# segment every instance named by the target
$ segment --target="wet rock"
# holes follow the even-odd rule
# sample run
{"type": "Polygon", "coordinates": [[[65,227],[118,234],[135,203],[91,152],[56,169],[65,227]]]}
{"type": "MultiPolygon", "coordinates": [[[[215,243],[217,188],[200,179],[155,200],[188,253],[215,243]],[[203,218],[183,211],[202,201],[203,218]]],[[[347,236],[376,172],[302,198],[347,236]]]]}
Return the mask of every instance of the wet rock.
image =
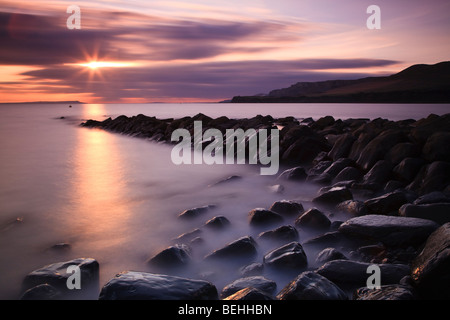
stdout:
{"type": "Polygon", "coordinates": [[[284,226],[281,226],[273,230],[266,231],[259,234],[257,238],[268,240],[279,242],[289,242],[296,241],[299,239],[299,235],[297,230],[292,226],[288,225],[284,226]]]}
{"type": "Polygon", "coordinates": [[[223,247],[214,251],[210,254],[206,255],[204,259],[208,260],[219,259],[228,259],[249,260],[253,259],[257,252],[256,243],[251,236],[245,236],[238,239],[227,244],[223,247]]]}
{"type": "Polygon", "coordinates": [[[251,226],[265,226],[277,223],[281,223],[283,221],[283,217],[279,214],[270,210],[268,210],[261,208],[255,208],[250,211],[248,215],[249,219],[249,222],[251,226]]]}
{"type": "Polygon", "coordinates": [[[23,295],[21,296],[20,300],[58,300],[62,299],[62,293],[52,286],[48,284],[41,284],[36,286],[25,291],[23,295]]]}
{"type": "Polygon", "coordinates": [[[348,157],[351,150],[351,148],[353,144],[356,139],[351,133],[347,133],[339,136],[335,142],[334,141],[333,147],[328,154],[328,155],[331,159],[336,160],[340,158],[344,158],[348,157]]]}
{"type": "Polygon", "coordinates": [[[348,300],[347,295],[335,284],[319,274],[311,271],[305,271],[283,288],[276,298],[279,300],[348,300]]]}
{"type": "Polygon", "coordinates": [[[398,209],[404,204],[408,201],[408,200],[404,192],[398,191],[393,192],[385,194],[381,196],[375,198],[369,199],[364,202],[364,205],[367,209],[370,214],[376,214],[380,215],[387,214],[397,215],[398,209]]]}
{"type": "Polygon", "coordinates": [[[392,172],[394,178],[404,182],[409,183],[414,180],[414,179],[422,167],[425,163],[424,159],[418,158],[404,158],[399,164],[394,167],[392,172]]]}
{"type": "Polygon", "coordinates": [[[415,218],[379,215],[365,215],[358,217],[352,218],[343,223],[338,230],[342,233],[350,237],[370,240],[376,242],[381,242],[386,245],[391,246],[398,246],[419,245],[424,242],[433,231],[437,229],[438,225],[434,222],[430,220],[415,218]]]}
{"type": "Polygon", "coordinates": [[[420,253],[413,261],[411,265],[411,276],[414,283],[423,297],[435,299],[450,299],[450,275],[448,271],[450,270],[450,223],[446,223],[430,235],[430,236],[427,240],[423,249],[420,253]]]}
{"type": "Polygon", "coordinates": [[[336,249],[329,247],[331,248],[326,248],[321,251],[317,256],[315,262],[318,265],[322,265],[327,262],[335,260],[346,260],[347,258],[345,255],[336,249]]]}
{"type": "Polygon", "coordinates": [[[410,135],[414,141],[421,145],[425,144],[428,138],[437,132],[445,131],[449,132],[450,114],[447,114],[440,116],[434,114],[430,114],[427,118],[421,119],[415,122],[413,125],[414,128],[411,130],[410,135]]]}
{"type": "Polygon", "coordinates": [[[302,204],[294,201],[288,200],[281,200],[273,203],[269,209],[269,210],[277,213],[284,216],[295,216],[304,211],[302,204]]]}
{"type": "Polygon", "coordinates": [[[326,140],[312,129],[305,126],[296,126],[289,129],[284,136],[280,144],[283,150],[285,150],[282,154],[282,161],[288,163],[296,163],[300,164],[309,163],[321,152],[330,150],[330,146],[326,140]]]}
{"type": "Polygon", "coordinates": [[[266,278],[262,276],[251,276],[253,277],[240,278],[225,286],[222,291],[220,296],[222,299],[231,295],[243,289],[248,288],[255,288],[269,295],[273,295],[275,292],[277,287],[276,282],[266,278]]]}
{"type": "MultiPolygon", "coordinates": [[[[367,269],[372,264],[368,263],[348,260],[335,260],[328,262],[315,271],[319,274],[325,277],[331,281],[343,287],[351,287],[358,288],[367,285],[367,280],[371,273],[367,273],[367,269]]],[[[379,264],[377,265],[380,269],[381,277],[381,285],[393,284],[397,284],[401,279],[409,274],[410,270],[409,266],[401,264],[379,264]]]]}
{"type": "Polygon", "coordinates": [[[387,160],[394,165],[400,163],[403,159],[408,158],[414,158],[419,157],[421,152],[419,147],[415,144],[410,142],[404,142],[398,144],[391,148],[389,152],[385,155],[385,160],[387,160]]]}
{"type": "Polygon", "coordinates": [[[447,187],[450,180],[450,162],[439,161],[435,161],[429,165],[423,167],[417,175],[415,179],[411,184],[407,186],[407,189],[417,192],[420,196],[434,191],[443,191],[447,187]]]}
{"type": "Polygon", "coordinates": [[[311,176],[317,176],[323,173],[333,162],[328,160],[323,160],[325,161],[320,161],[312,167],[307,171],[308,177],[308,178],[311,176]]]}
{"type": "Polygon", "coordinates": [[[324,170],[323,174],[330,176],[331,178],[335,178],[341,171],[347,167],[352,166],[354,165],[354,161],[350,159],[346,158],[340,158],[336,160],[325,170],[324,170]]]}
{"type": "Polygon", "coordinates": [[[333,182],[348,181],[353,180],[358,181],[362,179],[363,175],[363,174],[359,169],[352,167],[349,167],[345,168],[337,174],[337,175],[333,180],[333,182]]]}
{"type": "Polygon", "coordinates": [[[417,198],[413,203],[415,205],[429,204],[436,203],[450,203],[450,197],[445,194],[445,193],[437,191],[435,191],[423,195],[417,198]]]}
{"type": "Polygon", "coordinates": [[[218,230],[223,229],[229,226],[230,224],[230,222],[226,217],[222,216],[216,216],[209,220],[205,223],[205,227],[214,229],[218,230]]]}
{"type": "Polygon", "coordinates": [[[67,251],[71,249],[71,245],[67,243],[61,242],[63,243],[57,243],[50,247],[50,249],[57,251],[67,251]]]}
{"type": "Polygon", "coordinates": [[[373,167],[377,161],[384,159],[385,155],[389,152],[389,150],[397,144],[406,140],[405,134],[400,130],[393,129],[389,129],[384,131],[369,142],[364,148],[361,152],[359,157],[356,162],[362,169],[367,171],[373,167]]]}
{"type": "Polygon", "coordinates": [[[81,288],[91,288],[98,285],[99,275],[99,264],[95,259],[89,258],[79,258],[63,262],[59,262],[47,265],[30,273],[24,278],[23,285],[23,289],[26,290],[41,284],[48,284],[60,291],[64,296],[68,296],[79,293],[78,291],[84,291],[82,290],[69,290],[67,286],[67,281],[73,274],[73,272],[68,272],[68,268],[71,266],[77,266],[80,270],[81,288]]]}
{"type": "Polygon", "coordinates": [[[269,191],[276,194],[281,194],[283,193],[285,189],[283,185],[278,184],[274,185],[268,186],[269,191]]]}
{"type": "Polygon", "coordinates": [[[364,287],[357,289],[354,295],[354,300],[416,300],[416,295],[412,287],[398,284],[393,284],[391,285],[386,285],[382,286],[378,289],[371,289],[364,287]]]}
{"type": "Polygon", "coordinates": [[[186,210],[185,210],[178,215],[179,218],[188,219],[194,218],[205,213],[214,208],[215,208],[215,205],[208,205],[206,206],[198,207],[186,210]]]}
{"type": "Polygon", "coordinates": [[[158,253],[147,261],[151,265],[162,268],[173,268],[178,267],[185,266],[191,262],[190,248],[183,244],[176,244],[165,249],[158,253]]]}
{"type": "Polygon", "coordinates": [[[246,277],[260,275],[263,273],[264,269],[264,265],[262,263],[258,263],[256,262],[242,267],[239,269],[241,276],[246,277]]]}
{"type": "Polygon", "coordinates": [[[334,206],[344,201],[353,199],[353,196],[350,190],[346,187],[325,187],[320,189],[317,197],[313,198],[312,202],[315,203],[325,205],[332,205],[334,206]]]}
{"type": "Polygon", "coordinates": [[[392,169],[392,165],[389,161],[381,160],[376,162],[374,166],[365,174],[361,183],[363,187],[365,187],[369,189],[376,190],[380,189],[385,183],[391,179],[392,169]]]}
{"type": "Polygon", "coordinates": [[[278,179],[282,179],[296,181],[305,181],[307,177],[307,173],[303,167],[299,166],[300,167],[296,167],[283,171],[278,177],[278,179]]]}
{"type": "Polygon", "coordinates": [[[343,233],[336,231],[331,231],[333,232],[328,232],[322,235],[317,236],[307,240],[303,243],[304,248],[305,247],[310,247],[319,248],[323,249],[327,247],[336,246],[340,244],[346,240],[345,236],[343,233]]]}
{"type": "Polygon", "coordinates": [[[258,289],[250,287],[248,287],[240,290],[233,294],[223,299],[223,300],[242,301],[253,301],[251,300],[264,301],[273,300],[271,295],[268,294],[258,289]]]}
{"type": "Polygon", "coordinates": [[[399,210],[399,215],[405,217],[412,217],[417,218],[428,219],[433,221],[439,224],[443,224],[450,221],[450,203],[434,203],[430,204],[423,204],[419,205],[407,204],[403,205],[399,210]]]}
{"type": "Polygon", "coordinates": [[[359,200],[347,200],[338,204],[336,207],[337,210],[348,213],[353,216],[360,216],[364,215],[369,214],[369,213],[363,201],[359,200]]]}
{"type": "Polygon", "coordinates": [[[388,193],[396,191],[399,189],[404,189],[405,185],[406,184],[402,182],[397,180],[391,180],[387,182],[383,189],[384,194],[385,193],[388,193]]]}
{"type": "Polygon", "coordinates": [[[263,261],[266,266],[278,269],[296,270],[300,270],[306,268],[308,263],[306,254],[302,247],[300,243],[296,242],[292,242],[282,246],[271,251],[264,255],[263,261]]]}
{"type": "Polygon", "coordinates": [[[208,186],[210,187],[218,185],[227,184],[231,182],[237,181],[242,179],[242,177],[237,175],[232,175],[228,177],[210,185],[208,186]]]}
{"type": "Polygon", "coordinates": [[[172,240],[172,242],[179,243],[186,243],[192,240],[197,237],[198,237],[202,234],[202,230],[197,228],[195,229],[190,231],[182,234],[172,240]]]}
{"type": "Polygon", "coordinates": [[[117,275],[105,284],[102,289],[99,296],[99,300],[218,300],[218,295],[216,287],[208,281],[190,279],[167,275],[142,272],[125,271],[117,275]]]}
{"type": "Polygon", "coordinates": [[[311,208],[299,216],[295,221],[295,225],[299,228],[310,228],[318,230],[328,230],[330,226],[331,222],[327,216],[322,212],[316,208],[311,208]]]}
{"type": "Polygon", "coordinates": [[[430,162],[439,161],[450,161],[450,148],[447,147],[450,145],[450,132],[436,132],[428,138],[423,148],[422,152],[424,158],[430,162]]]}

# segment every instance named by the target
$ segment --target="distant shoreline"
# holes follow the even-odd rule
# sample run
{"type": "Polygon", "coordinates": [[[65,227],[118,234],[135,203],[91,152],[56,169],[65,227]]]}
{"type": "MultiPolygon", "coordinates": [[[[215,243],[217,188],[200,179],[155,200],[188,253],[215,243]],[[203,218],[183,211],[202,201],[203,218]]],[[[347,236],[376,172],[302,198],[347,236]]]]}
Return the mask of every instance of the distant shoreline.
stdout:
{"type": "Polygon", "coordinates": [[[9,104],[85,104],[84,102],[76,101],[33,101],[31,102],[0,102],[0,105],[9,104]]]}

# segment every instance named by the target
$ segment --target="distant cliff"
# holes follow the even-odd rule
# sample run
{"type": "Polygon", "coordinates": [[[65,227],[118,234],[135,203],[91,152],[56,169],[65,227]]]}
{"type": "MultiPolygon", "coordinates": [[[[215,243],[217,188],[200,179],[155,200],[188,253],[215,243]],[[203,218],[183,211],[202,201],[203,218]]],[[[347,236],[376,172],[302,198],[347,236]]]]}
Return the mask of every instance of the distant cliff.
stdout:
{"type": "Polygon", "coordinates": [[[430,65],[414,65],[394,75],[383,77],[371,77],[354,80],[332,80],[316,82],[299,82],[287,88],[272,90],[268,95],[248,96],[237,96],[232,98],[231,103],[269,103],[318,102],[331,103],[335,102],[387,103],[450,103],[450,61],[430,65]]]}

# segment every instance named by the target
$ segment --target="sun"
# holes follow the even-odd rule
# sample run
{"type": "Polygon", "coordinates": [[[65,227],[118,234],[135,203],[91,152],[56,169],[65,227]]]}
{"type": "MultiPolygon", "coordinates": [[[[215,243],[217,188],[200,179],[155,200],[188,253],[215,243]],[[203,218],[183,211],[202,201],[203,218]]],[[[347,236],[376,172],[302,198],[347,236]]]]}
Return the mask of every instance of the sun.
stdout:
{"type": "Polygon", "coordinates": [[[86,63],[81,63],[78,65],[82,66],[87,67],[91,69],[106,68],[116,68],[127,67],[131,66],[131,63],[120,62],[114,61],[97,61],[93,60],[95,61],[90,61],[86,63]]]}

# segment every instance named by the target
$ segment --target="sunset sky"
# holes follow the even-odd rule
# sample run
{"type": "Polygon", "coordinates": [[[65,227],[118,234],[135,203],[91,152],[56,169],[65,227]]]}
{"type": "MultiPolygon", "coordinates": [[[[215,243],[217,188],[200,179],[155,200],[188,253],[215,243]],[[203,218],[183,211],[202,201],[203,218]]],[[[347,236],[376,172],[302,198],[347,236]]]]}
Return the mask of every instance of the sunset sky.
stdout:
{"type": "Polygon", "coordinates": [[[19,1],[0,0],[0,102],[75,100],[91,103],[196,102],[220,101],[238,95],[253,95],[288,86],[300,81],[314,81],[338,79],[354,79],[368,76],[389,75],[417,63],[431,64],[450,60],[450,1],[446,0],[277,0],[200,0],[186,1],[102,0],[80,1],[73,0],[19,1]],[[381,9],[381,30],[370,30],[366,27],[367,7],[376,3],[381,9]],[[81,8],[81,29],[68,30],[66,22],[70,15],[66,10],[72,4],[81,8]]]}

